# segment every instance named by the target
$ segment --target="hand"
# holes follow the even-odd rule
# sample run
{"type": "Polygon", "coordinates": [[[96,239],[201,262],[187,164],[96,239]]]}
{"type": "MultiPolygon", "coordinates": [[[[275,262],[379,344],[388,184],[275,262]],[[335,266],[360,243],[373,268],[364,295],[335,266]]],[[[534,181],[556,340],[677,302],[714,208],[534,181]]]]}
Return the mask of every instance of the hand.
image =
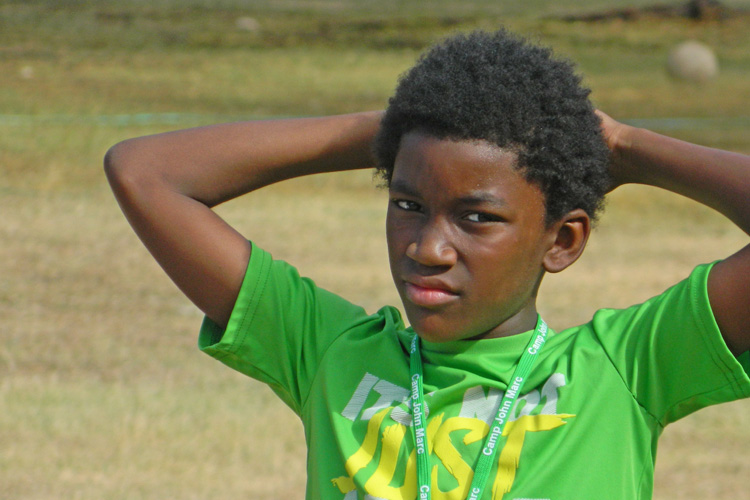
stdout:
{"type": "Polygon", "coordinates": [[[609,149],[613,152],[619,140],[619,135],[625,124],[618,122],[602,111],[598,109],[594,111],[601,121],[602,134],[609,149]]]}
{"type": "Polygon", "coordinates": [[[631,127],[615,120],[605,113],[597,109],[595,112],[601,121],[601,131],[606,144],[610,151],[610,166],[609,166],[612,183],[609,189],[610,192],[619,186],[632,181],[626,176],[627,166],[623,153],[629,147],[627,136],[628,131],[631,127]]]}

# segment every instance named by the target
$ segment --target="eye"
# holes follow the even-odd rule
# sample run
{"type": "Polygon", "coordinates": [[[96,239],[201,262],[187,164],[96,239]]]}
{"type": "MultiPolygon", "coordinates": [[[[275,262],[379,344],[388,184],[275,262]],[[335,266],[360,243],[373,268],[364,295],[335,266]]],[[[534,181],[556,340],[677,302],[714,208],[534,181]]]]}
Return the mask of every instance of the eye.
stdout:
{"type": "Polygon", "coordinates": [[[501,221],[501,218],[497,216],[491,214],[479,212],[474,212],[466,215],[465,219],[471,222],[481,223],[488,222],[497,222],[501,221]]]}
{"type": "Polygon", "coordinates": [[[422,207],[417,203],[409,200],[399,199],[392,199],[392,203],[400,209],[407,211],[419,211],[422,207]]]}

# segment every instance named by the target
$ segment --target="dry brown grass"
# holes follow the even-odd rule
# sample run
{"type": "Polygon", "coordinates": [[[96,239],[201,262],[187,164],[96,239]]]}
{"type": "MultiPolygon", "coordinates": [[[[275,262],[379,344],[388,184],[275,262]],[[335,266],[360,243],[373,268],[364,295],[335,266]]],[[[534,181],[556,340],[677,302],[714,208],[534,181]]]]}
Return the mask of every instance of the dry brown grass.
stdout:
{"type": "MultiPolygon", "coordinates": [[[[127,226],[103,184],[82,193],[8,191],[0,193],[0,235],[6,243],[0,247],[0,312],[4,342],[0,348],[0,450],[0,499],[79,498],[208,498],[247,497],[302,498],[304,487],[304,444],[297,419],[265,388],[234,373],[198,352],[194,342],[200,316],[165,278],[127,226]]],[[[686,275],[694,264],[718,258],[743,244],[746,238],[718,217],[695,205],[645,189],[627,188],[615,195],[584,259],[562,275],[548,278],[541,301],[544,313],[556,328],[587,319],[595,307],[638,302],[686,275]]],[[[271,188],[219,208],[224,217],[278,256],[292,261],[321,284],[366,305],[371,311],[384,302],[398,303],[390,282],[382,234],[384,194],[370,187],[369,173],[362,172],[299,181],[271,188]]],[[[748,401],[705,410],[667,429],[660,449],[656,495],[658,499],[746,498],[748,423],[748,401]]]]}
{"type": "MultiPolygon", "coordinates": [[[[399,73],[413,62],[414,49],[371,50],[364,39],[352,44],[245,48],[232,31],[236,11],[183,11],[170,17],[170,1],[89,3],[80,12],[57,2],[10,3],[0,6],[0,18],[14,29],[0,30],[0,107],[4,113],[30,115],[73,114],[69,124],[42,119],[19,125],[0,123],[0,467],[0,500],[83,499],[149,499],[302,498],[304,486],[304,443],[297,419],[266,388],[230,371],[197,351],[195,339],[201,316],[175,289],[133,235],[104,184],[100,164],[107,147],[124,138],[164,130],[169,126],[121,127],[91,123],[99,114],[172,112],[241,115],[334,113],[382,106],[399,73]]],[[[697,25],[687,23],[570,25],[544,20],[481,16],[476,23],[484,27],[509,22],[580,62],[597,104],[618,117],[747,117],[750,29],[732,22],[697,25]],[[720,79],[699,88],[669,81],[661,70],[666,49],[684,37],[696,37],[716,46],[723,67],[720,79]]],[[[695,264],[719,258],[743,245],[748,239],[705,208],[651,190],[631,188],[616,192],[583,260],[561,275],[547,278],[540,301],[543,313],[556,328],[587,320],[596,307],[625,305],[643,300],[686,275],[695,264]]],[[[244,233],[326,286],[373,310],[384,303],[399,303],[390,281],[383,239],[384,194],[372,189],[368,172],[294,181],[220,207],[219,212],[244,233]]],[[[656,499],[747,499],[750,404],[746,401],[702,411],[667,429],[660,448],[656,487],[656,499]]],[[[750,153],[746,126],[679,132],[691,140],[750,153]]],[[[321,26],[320,22],[299,17],[274,19],[279,30],[321,26]]]]}

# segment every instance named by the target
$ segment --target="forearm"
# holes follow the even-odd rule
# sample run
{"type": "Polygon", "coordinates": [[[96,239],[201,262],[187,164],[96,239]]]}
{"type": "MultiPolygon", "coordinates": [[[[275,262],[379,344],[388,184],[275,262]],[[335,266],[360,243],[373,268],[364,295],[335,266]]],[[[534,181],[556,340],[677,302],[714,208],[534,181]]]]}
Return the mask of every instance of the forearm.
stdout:
{"type": "Polygon", "coordinates": [[[688,197],[715,209],[730,219],[744,231],[750,235],[750,157],[741,154],[700,146],[664,136],[644,129],[624,126],[613,150],[613,170],[616,184],[639,183],[659,187],[688,197]]]}
{"type": "Polygon", "coordinates": [[[208,206],[212,206],[272,183],[303,175],[369,167],[373,166],[370,150],[372,140],[378,128],[381,112],[369,112],[341,116],[235,123],[196,128],[132,139],[114,146],[108,154],[108,171],[117,175],[136,176],[142,179],[149,178],[208,206]]]}

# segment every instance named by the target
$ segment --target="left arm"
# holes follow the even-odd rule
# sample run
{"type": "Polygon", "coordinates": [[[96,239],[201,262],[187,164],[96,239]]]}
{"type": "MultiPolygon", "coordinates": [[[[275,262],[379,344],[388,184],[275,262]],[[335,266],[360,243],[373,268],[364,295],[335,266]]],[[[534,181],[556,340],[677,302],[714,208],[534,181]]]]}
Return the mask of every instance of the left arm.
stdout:
{"type": "MultiPolygon", "coordinates": [[[[662,188],[688,197],[722,213],[750,236],[750,156],[700,146],[664,136],[653,132],[619,123],[603,113],[598,112],[602,122],[603,134],[611,152],[611,171],[613,178],[613,188],[628,183],[638,183],[662,188]]],[[[709,275],[708,294],[714,315],[727,345],[735,355],[750,350],[750,269],[750,244],[716,264],[709,275]]]]}

